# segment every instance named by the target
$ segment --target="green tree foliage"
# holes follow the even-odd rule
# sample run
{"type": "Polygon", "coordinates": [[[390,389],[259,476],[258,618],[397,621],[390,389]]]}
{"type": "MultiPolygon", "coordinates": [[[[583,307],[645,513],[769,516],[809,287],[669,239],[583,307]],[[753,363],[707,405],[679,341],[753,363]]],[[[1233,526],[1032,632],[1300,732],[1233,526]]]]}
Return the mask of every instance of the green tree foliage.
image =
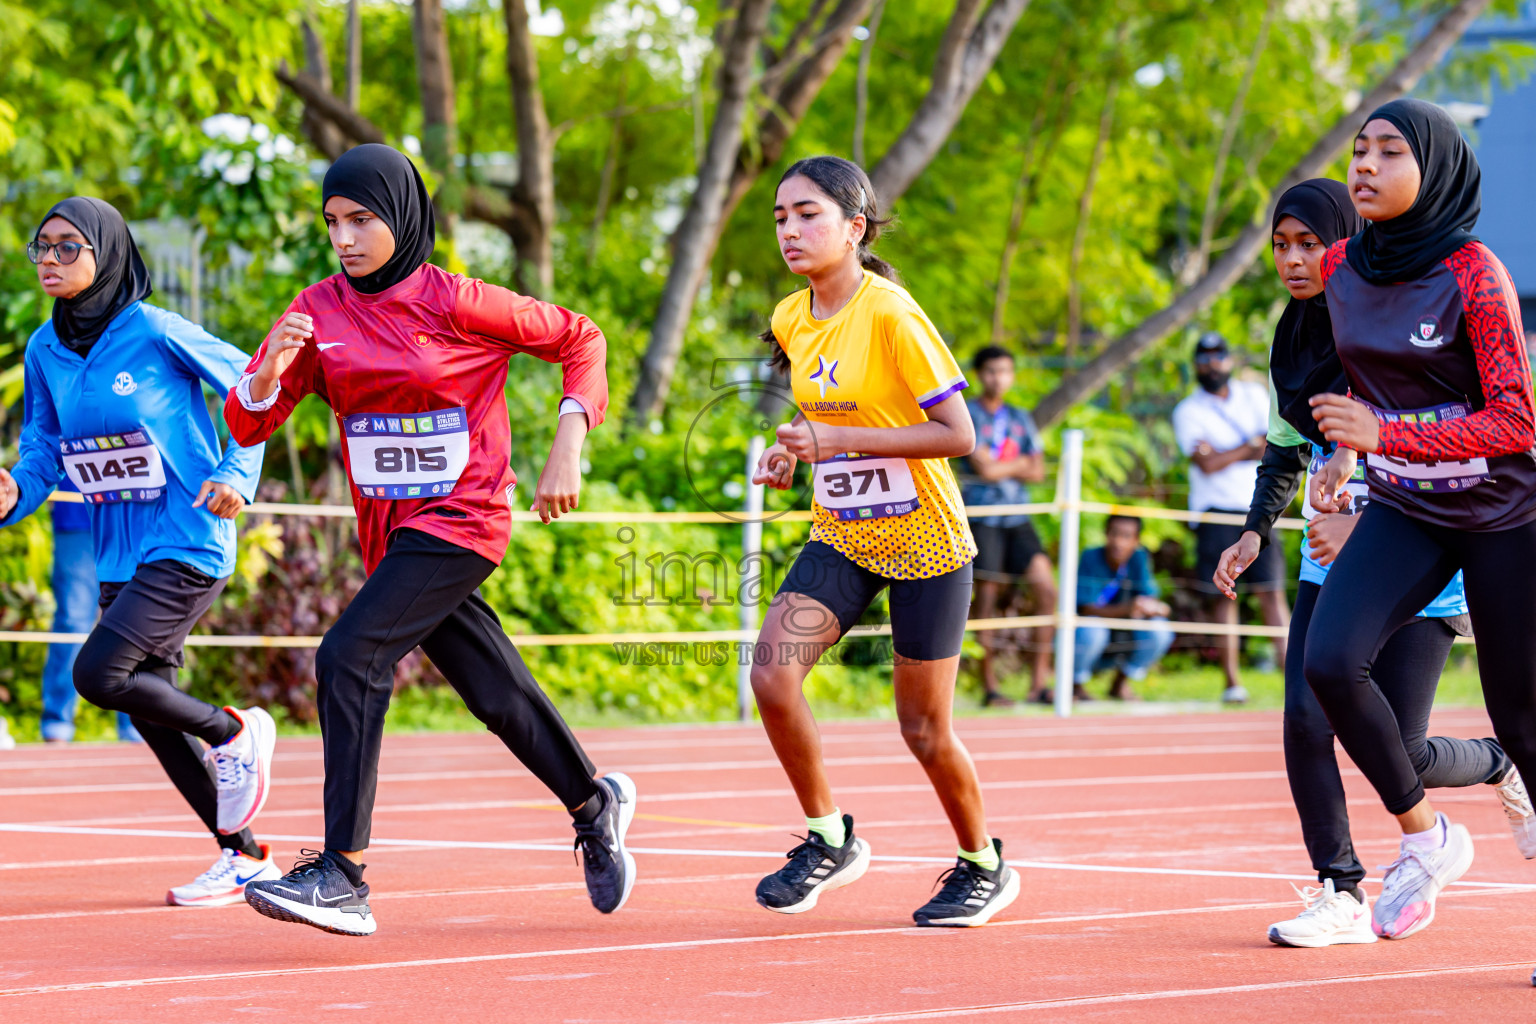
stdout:
{"type": "MultiPolygon", "coordinates": [[[[939,155],[895,207],[899,225],[881,248],[962,359],[992,340],[994,327],[1021,357],[1017,400],[1029,405],[1074,368],[1062,350],[1074,244],[1091,155],[1102,151],[1078,268],[1084,330],[1080,360],[1169,300],[1195,247],[1229,113],[1271,0],[1033,0],[939,155]],[[999,272],[1016,203],[1022,205],[1000,313],[999,272]]],[[[15,440],[21,345],[48,310],[20,248],[47,206],[72,191],[105,196],[134,220],[177,219],[201,228],[211,269],[234,259],[244,268],[203,305],[226,338],[252,350],[298,290],[335,270],[317,210],[323,162],[304,140],[301,102],[276,80],[277,61],[302,68],[301,18],[311,17],[337,82],[345,61],[345,4],[333,0],[0,1],[0,398],[10,409],[0,429],[15,440]]],[[[592,315],[608,335],[613,408],[626,403],[669,263],[668,237],[686,201],[713,103],[715,3],[677,0],[545,0],[534,23],[545,106],[553,129],[557,211],[554,300],[592,315]]],[[[747,441],[787,415],[781,398],[740,380],[764,351],[756,338],[778,298],[801,285],[779,260],[768,213],[781,169],[806,154],[851,152],[859,47],[870,46],[866,148],[872,164],[903,130],[922,97],[954,0],[888,2],[875,39],[854,44],[809,110],[778,165],[763,173],[728,225],[690,326],[664,417],[624,434],[613,424],[593,432],[583,507],[641,511],[739,503],[747,441]]],[[[1385,5],[1277,2],[1216,193],[1213,255],[1247,223],[1276,178],[1361,89],[1400,57],[1417,26],[1448,5],[1442,1],[1385,5]]],[[[623,559],[714,551],[734,566],[740,533],[732,528],[646,525],[625,540],[609,526],[517,527],[508,561],[486,587],[512,633],[734,628],[735,604],[618,602],[623,559]]],[[[1090,493],[1182,503],[1182,460],[1174,458],[1165,412],[1188,389],[1187,336],[1159,347],[1067,422],[1090,430],[1090,493]]],[[[318,524],[248,524],[243,564],[269,570],[236,580],[210,629],[322,630],[359,568],[347,538],[318,524]],[[262,605],[263,589],[285,579],[331,595],[315,606],[262,605]]],[[[505,24],[498,0],[463,0],[447,8],[464,179],[475,187],[506,188],[516,146],[507,78],[505,24]]],[[[540,676],[573,701],[653,715],[729,713],[735,665],[686,665],[656,673],[599,648],[530,650],[540,676]]],[[[409,3],[363,2],[360,113],[410,152],[423,131],[409,3]]],[[[298,500],[339,499],[332,417],[312,398],[268,449],[269,494],[298,500]]],[[[513,466],[530,491],[553,433],[558,370],[518,359],[507,395],[515,426],[513,466]]],[[[1259,367],[1282,295],[1262,260],[1197,325],[1223,331],[1259,367]]],[[[199,687],[238,674],[304,715],[303,685],[303,659],[270,652],[202,652],[193,660],[199,687]]],[[[1422,92],[1480,98],[1490,81],[1515,81],[1527,71],[1529,50],[1497,44],[1463,49],[1422,92]]],[[[44,528],[0,534],[0,614],[42,627],[47,596],[24,591],[44,528]]],[[[483,225],[463,225],[448,258],[499,284],[512,277],[507,236],[483,225]]],[[[829,694],[854,705],[878,699],[880,673],[848,668],[817,676],[829,694]]],[[[781,0],[767,36],[776,48],[819,0],[781,0]]],[[[804,536],[804,525],[769,525],[764,542],[780,571],[804,536]]],[[[0,683],[31,673],[32,650],[0,662],[0,683]]],[[[789,508],[797,498],[771,493],[769,508],[789,508]]]]}

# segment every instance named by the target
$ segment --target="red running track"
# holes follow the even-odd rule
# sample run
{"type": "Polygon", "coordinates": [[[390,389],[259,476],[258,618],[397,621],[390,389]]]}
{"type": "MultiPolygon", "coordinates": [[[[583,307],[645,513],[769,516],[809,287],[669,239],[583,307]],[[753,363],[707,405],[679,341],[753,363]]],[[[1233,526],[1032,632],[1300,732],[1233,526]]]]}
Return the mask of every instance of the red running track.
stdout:
{"type": "MultiPolygon", "coordinates": [[[[244,905],[195,910],[159,905],[164,890],[205,868],[216,851],[143,749],[118,746],[30,747],[0,755],[0,1020],[8,1024],[243,1019],[403,1022],[476,1020],[576,1024],[1099,1021],[1388,1020],[1452,1017],[1491,1021],[1536,1020],[1536,992],[1528,981],[1536,954],[1536,866],[1518,857],[1491,789],[1435,792],[1435,801],[1474,833],[1478,857],[1465,882],[1446,893],[1434,926],[1409,941],[1316,950],[1277,949],[1265,940],[1266,926],[1298,908],[1289,882],[1310,879],[1284,778],[1277,713],[1054,719],[992,718],[959,723],[985,781],[991,821],[1024,879],[1022,898],[985,929],[912,929],[909,916],[953,857],[954,841],[934,797],[891,722],[830,723],[825,746],[838,796],[877,856],[870,874],[802,917],[773,916],[754,905],[753,885],[789,849],[799,814],[760,728],[723,726],[590,731],[582,736],[599,767],[631,772],[641,793],[632,837],[641,875],[628,906],[610,918],[591,910],[570,847],[568,818],[489,735],[387,737],[369,873],[379,931],[371,938],[344,938],[261,918],[244,905]]],[[[321,831],[319,742],[307,737],[279,741],[274,796],[257,824],[286,864],[321,831]]],[[[1372,869],[1395,855],[1394,827],[1357,774],[1347,774],[1359,850],[1372,869]]],[[[1434,729],[1459,736],[1487,733],[1482,711],[1438,713],[1434,729]]]]}

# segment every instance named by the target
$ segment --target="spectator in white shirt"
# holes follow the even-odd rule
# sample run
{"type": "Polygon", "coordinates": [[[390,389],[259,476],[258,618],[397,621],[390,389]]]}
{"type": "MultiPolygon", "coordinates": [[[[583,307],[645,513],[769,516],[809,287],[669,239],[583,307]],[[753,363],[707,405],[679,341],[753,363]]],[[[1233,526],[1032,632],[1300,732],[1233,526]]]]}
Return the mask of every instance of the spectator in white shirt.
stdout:
{"type": "MultiPolygon", "coordinates": [[[[1189,458],[1189,507],[1192,512],[1214,512],[1245,517],[1254,491],[1259,461],[1264,453],[1269,411],[1268,393],[1264,385],[1232,379],[1233,361],[1223,336],[1210,331],[1200,337],[1193,356],[1199,388],[1179,403],[1172,415],[1178,448],[1189,458]]],[[[1287,576],[1283,552],[1278,545],[1269,545],[1243,575],[1243,583],[1256,596],[1265,624],[1284,627],[1290,620],[1285,591],[1287,576]]],[[[1215,605],[1216,621],[1235,625],[1239,619],[1236,602],[1214,600],[1218,595],[1210,580],[1225,549],[1236,542],[1243,529],[1240,525],[1201,523],[1195,526],[1197,541],[1197,579],[1209,606],[1215,605]]],[[[1226,684],[1223,701],[1242,704],[1248,697],[1238,677],[1238,637],[1221,637],[1226,684]]],[[[1276,657],[1283,665],[1285,654],[1284,639],[1275,638],[1276,657]]]]}

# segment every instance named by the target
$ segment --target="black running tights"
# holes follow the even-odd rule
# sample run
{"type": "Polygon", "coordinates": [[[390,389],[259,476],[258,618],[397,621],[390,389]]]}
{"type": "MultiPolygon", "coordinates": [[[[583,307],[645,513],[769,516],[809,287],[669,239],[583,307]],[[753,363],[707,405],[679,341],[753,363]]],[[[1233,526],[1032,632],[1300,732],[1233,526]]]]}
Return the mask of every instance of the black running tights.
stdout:
{"type": "Polygon", "coordinates": [[[395,664],[419,645],[471,710],[569,809],[579,807],[597,792],[592,764],[501,628],[498,617],[476,590],[497,566],[483,556],[420,531],[402,527],[394,533],[387,553],[325,638],[317,653],[318,709],[324,745],[326,848],[355,852],[368,847],[384,721],[393,689],[395,664]]]}
{"type": "MultiPolygon", "coordinates": [[[[1356,887],[1366,871],[1353,850],[1345,795],[1334,747],[1334,733],[1305,679],[1302,668],[1308,631],[1320,591],[1319,584],[1301,581],[1294,606],[1285,672],[1284,746],[1288,780],[1302,828],[1304,842],[1320,881],[1332,878],[1338,891],[1356,887]]],[[[1425,787],[1462,787],[1495,781],[1510,765],[1496,740],[1426,737],[1428,721],[1439,679],[1456,634],[1443,619],[1415,618],[1391,635],[1372,667],[1371,677],[1393,713],[1405,751],[1425,787]]]]}
{"type": "Polygon", "coordinates": [[[178,689],[176,666],[143,650],[104,625],[97,625],[83,645],[74,667],[75,686],[82,697],[108,710],[125,711],[181,795],[223,847],[250,852],[258,848],[249,829],[227,836],[217,832],[217,789],[197,737],[201,736],[214,745],[228,740],[230,715],[178,689]]]}
{"type": "Polygon", "coordinates": [[[1497,532],[1467,532],[1426,524],[1378,501],[1369,504],[1320,591],[1306,640],[1304,675],[1346,752],[1373,785],[1389,813],[1402,815],[1422,801],[1425,788],[1397,723],[1391,703],[1373,678],[1373,668],[1386,643],[1449,583],[1458,569],[1463,572],[1469,610],[1477,642],[1479,668],[1485,704],[1500,746],[1525,778],[1536,778],[1536,556],[1536,523],[1497,532]]]}

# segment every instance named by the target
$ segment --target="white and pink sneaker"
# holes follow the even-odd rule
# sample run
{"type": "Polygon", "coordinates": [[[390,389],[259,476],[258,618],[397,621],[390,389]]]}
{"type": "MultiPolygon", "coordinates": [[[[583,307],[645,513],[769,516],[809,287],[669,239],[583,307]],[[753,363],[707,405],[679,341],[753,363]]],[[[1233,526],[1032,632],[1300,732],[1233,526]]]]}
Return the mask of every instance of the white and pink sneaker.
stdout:
{"type": "Polygon", "coordinates": [[[1436,898],[1441,890],[1461,878],[1472,864],[1474,854],[1472,840],[1465,826],[1450,823],[1444,814],[1437,814],[1436,819],[1441,835],[1441,845],[1433,847],[1404,839],[1397,859],[1385,869],[1382,891],[1375,904],[1373,912],[1373,927],[1376,934],[1387,939],[1403,939],[1428,926],[1434,919],[1436,898]]]}
{"type": "Polygon", "coordinates": [[[224,849],[214,864],[190,883],[172,888],[167,892],[166,901],[168,905],[209,907],[233,904],[243,899],[245,886],[248,882],[271,880],[281,877],[281,873],[272,859],[270,848],[264,844],[260,847],[264,859],[258,860],[232,849],[224,849]]]}
{"type": "Polygon", "coordinates": [[[213,768],[217,791],[217,828],[222,835],[235,835],[248,826],[264,806],[271,788],[271,767],[276,735],[275,723],[266,711],[258,707],[243,709],[228,707],[223,709],[243,723],[243,728],[226,743],[209,749],[205,756],[213,768]]]}
{"type": "Polygon", "coordinates": [[[1304,910],[1294,918],[1271,925],[1268,930],[1269,941],[1282,946],[1314,948],[1343,944],[1365,944],[1377,942],[1377,936],[1373,930],[1369,905],[1364,900],[1364,893],[1359,890],[1361,898],[1335,890],[1332,878],[1324,880],[1322,887],[1295,888],[1303,903],[1304,910]]]}

